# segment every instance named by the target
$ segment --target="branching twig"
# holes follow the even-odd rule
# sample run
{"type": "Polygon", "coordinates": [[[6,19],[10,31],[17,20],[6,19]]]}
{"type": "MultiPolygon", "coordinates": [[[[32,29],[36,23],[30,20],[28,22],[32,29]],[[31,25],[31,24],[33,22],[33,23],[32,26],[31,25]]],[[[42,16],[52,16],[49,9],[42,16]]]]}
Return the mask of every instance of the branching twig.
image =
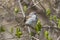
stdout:
{"type": "Polygon", "coordinates": [[[42,2],[39,2],[40,6],[44,9],[45,12],[46,10],[42,4],[40,3],[42,2]]]}
{"type": "Polygon", "coordinates": [[[40,1],[36,3],[34,1],[34,0],[31,1],[35,4],[33,6],[35,6],[39,9],[41,8],[37,5],[39,2],[40,6],[44,9],[45,12],[46,10],[42,4],[41,5],[40,1]]]}
{"type": "Polygon", "coordinates": [[[35,0],[32,0],[33,4],[38,8],[40,9],[41,8],[37,5],[36,4],[34,1],[35,0]]]}

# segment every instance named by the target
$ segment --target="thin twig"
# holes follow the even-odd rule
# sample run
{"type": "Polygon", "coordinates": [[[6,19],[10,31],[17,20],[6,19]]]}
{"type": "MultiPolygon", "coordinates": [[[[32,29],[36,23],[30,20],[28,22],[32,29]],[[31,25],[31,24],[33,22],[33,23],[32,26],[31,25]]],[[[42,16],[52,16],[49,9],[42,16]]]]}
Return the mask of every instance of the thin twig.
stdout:
{"type": "Polygon", "coordinates": [[[57,39],[58,40],[60,39],[60,35],[57,39]]]}
{"type": "Polygon", "coordinates": [[[4,5],[9,2],[9,0],[5,0],[7,1],[2,4],[3,5],[4,5]]]}
{"type": "Polygon", "coordinates": [[[21,0],[18,0],[19,6],[22,12],[23,16],[24,18],[25,16],[25,12],[23,11],[23,7],[20,1],[21,0]]]}
{"type": "Polygon", "coordinates": [[[39,40],[39,39],[33,36],[31,37],[37,40],[39,40]]]}
{"type": "Polygon", "coordinates": [[[16,38],[18,40],[18,38],[14,35],[11,33],[6,29],[7,32],[13,36],[13,38],[16,38]]]}
{"type": "Polygon", "coordinates": [[[52,29],[56,29],[60,31],[60,29],[56,27],[41,27],[43,28],[52,29]]]}
{"type": "Polygon", "coordinates": [[[35,0],[32,0],[33,4],[38,8],[40,9],[41,8],[37,5],[36,4],[34,1],[35,0]]]}
{"type": "Polygon", "coordinates": [[[35,4],[34,0],[31,1],[34,3],[34,7],[35,6],[39,9],[41,8],[37,5],[39,2],[40,6],[44,9],[45,12],[46,10],[42,4],[41,5],[40,1],[36,3],[35,4]]]}
{"type": "Polygon", "coordinates": [[[46,10],[43,5],[42,5],[40,1],[39,2],[40,6],[44,9],[45,12],[46,10]]]}
{"type": "Polygon", "coordinates": [[[38,2],[29,7],[26,9],[30,9],[30,8],[35,6],[40,2],[38,2]]]}

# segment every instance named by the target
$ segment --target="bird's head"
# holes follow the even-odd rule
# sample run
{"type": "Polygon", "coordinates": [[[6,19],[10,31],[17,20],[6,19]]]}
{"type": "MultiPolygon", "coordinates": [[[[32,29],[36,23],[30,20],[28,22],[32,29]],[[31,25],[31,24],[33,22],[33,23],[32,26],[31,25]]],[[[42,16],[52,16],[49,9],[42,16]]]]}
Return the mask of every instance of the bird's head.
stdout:
{"type": "Polygon", "coordinates": [[[27,19],[34,15],[36,15],[36,12],[31,12],[31,14],[30,12],[28,16],[26,16],[27,19]]]}
{"type": "Polygon", "coordinates": [[[31,12],[29,15],[29,16],[36,15],[36,12],[31,12]]]}

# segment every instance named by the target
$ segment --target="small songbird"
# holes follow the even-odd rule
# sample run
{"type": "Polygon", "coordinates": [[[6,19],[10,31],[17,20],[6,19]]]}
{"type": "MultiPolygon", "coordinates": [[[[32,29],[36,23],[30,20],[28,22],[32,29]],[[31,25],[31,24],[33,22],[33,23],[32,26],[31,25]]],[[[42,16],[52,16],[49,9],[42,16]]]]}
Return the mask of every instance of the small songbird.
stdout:
{"type": "MultiPolygon", "coordinates": [[[[30,35],[32,32],[33,35],[31,36],[35,36],[36,32],[35,29],[34,29],[37,23],[37,19],[38,21],[37,16],[35,11],[30,13],[29,14],[25,23],[26,25],[27,30],[30,35]]],[[[34,38],[31,38],[31,40],[34,40],[34,38]]]]}
{"type": "Polygon", "coordinates": [[[38,19],[37,18],[36,12],[31,12],[28,16],[28,17],[25,23],[27,25],[29,25],[34,28],[36,24],[38,19]]]}

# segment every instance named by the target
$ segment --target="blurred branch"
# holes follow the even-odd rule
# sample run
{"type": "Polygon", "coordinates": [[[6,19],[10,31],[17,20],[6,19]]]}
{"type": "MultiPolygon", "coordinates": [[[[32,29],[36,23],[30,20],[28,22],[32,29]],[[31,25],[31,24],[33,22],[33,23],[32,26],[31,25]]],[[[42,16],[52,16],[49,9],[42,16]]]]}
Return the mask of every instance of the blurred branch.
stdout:
{"type": "Polygon", "coordinates": [[[40,9],[41,8],[37,5],[36,4],[34,1],[35,0],[32,0],[33,4],[38,8],[40,9]]]}
{"type": "Polygon", "coordinates": [[[21,0],[18,0],[19,6],[21,9],[23,16],[24,18],[25,16],[25,12],[23,11],[23,7],[20,1],[21,0]]]}
{"type": "MultiPolygon", "coordinates": [[[[10,14],[14,15],[13,14],[13,10],[12,12],[7,6],[3,5],[0,6],[4,9],[4,10],[10,14]]],[[[7,0],[6,4],[8,2],[7,0]]]]}
{"type": "Polygon", "coordinates": [[[7,32],[13,36],[13,38],[6,38],[8,39],[12,39],[16,38],[18,40],[18,38],[14,35],[11,33],[6,29],[6,33],[7,32]]]}
{"type": "Polygon", "coordinates": [[[60,40],[60,36],[56,39],[59,40],[60,40]]]}
{"type": "Polygon", "coordinates": [[[39,40],[39,39],[33,36],[31,37],[37,40],[39,40]]]}
{"type": "Polygon", "coordinates": [[[56,27],[41,27],[43,28],[52,29],[56,29],[60,31],[60,29],[56,27]]]}
{"type": "Polygon", "coordinates": [[[33,5],[27,8],[30,9],[32,7],[33,7],[39,3],[38,1],[37,3],[36,3],[33,5]]]}
{"type": "Polygon", "coordinates": [[[10,0],[5,0],[7,1],[2,4],[3,5],[4,5],[8,3],[9,1],[10,0]]]}
{"type": "Polygon", "coordinates": [[[32,0],[32,1],[34,5],[32,6],[36,6],[39,10],[41,8],[36,4],[40,4],[40,5],[44,10],[45,12],[46,10],[42,4],[41,5],[40,1],[36,3],[35,4],[34,0],[32,0]]]}
{"type": "Polygon", "coordinates": [[[40,1],[39,3],[44,10],[45,12],[46,10],[42,4],[41,3],[40,1]]]}

